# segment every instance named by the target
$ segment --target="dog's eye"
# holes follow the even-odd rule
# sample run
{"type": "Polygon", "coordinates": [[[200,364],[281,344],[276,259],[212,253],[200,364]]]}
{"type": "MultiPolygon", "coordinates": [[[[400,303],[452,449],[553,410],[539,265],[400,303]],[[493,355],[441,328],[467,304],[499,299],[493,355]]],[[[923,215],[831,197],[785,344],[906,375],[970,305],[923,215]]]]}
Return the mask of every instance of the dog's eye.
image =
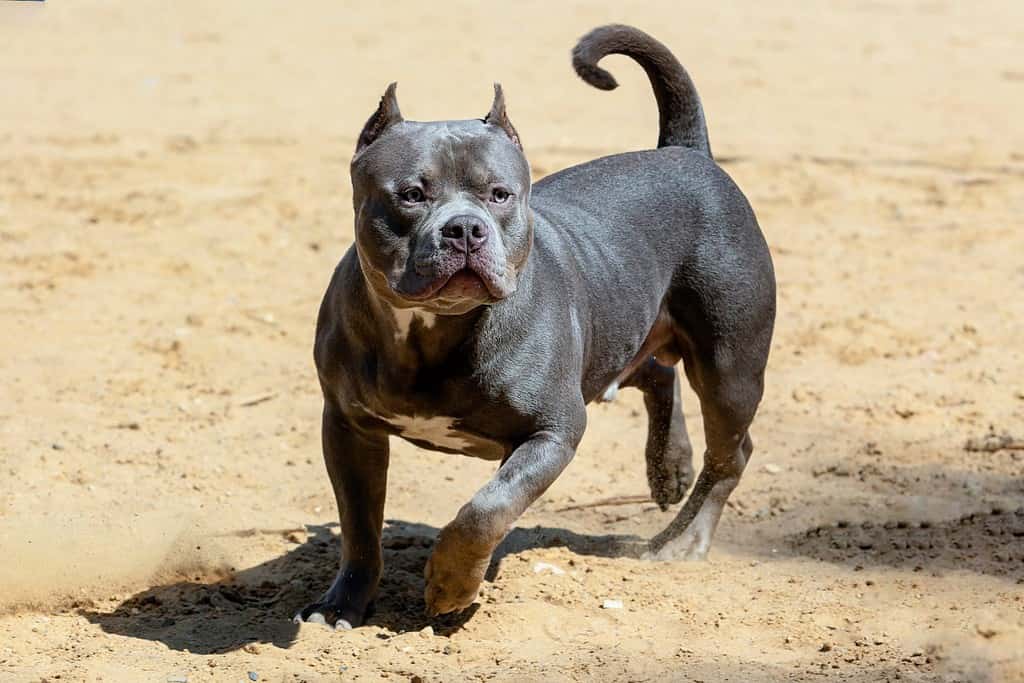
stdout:
{"type": "Polygon", "coordinates": [[[499,204],[504,203],[508,200],[512,193],[503,188],[493,188],[491,196],[491,201],[499,204]]]}
{"type": "Polygon", "coordinates": [[[411,187],[399,192],[399,196],[405,201],[409,203],[420,203],[426,200],[423,191],[416,187],[411,187]]]}

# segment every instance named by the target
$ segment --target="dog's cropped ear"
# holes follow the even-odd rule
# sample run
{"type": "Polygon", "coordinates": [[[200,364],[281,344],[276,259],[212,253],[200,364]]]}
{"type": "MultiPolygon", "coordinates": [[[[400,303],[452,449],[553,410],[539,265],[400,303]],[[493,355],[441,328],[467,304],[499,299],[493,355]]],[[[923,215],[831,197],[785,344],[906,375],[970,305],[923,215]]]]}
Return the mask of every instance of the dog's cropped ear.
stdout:
{"type": "Polygon", "coordinates": [[[393,82],[387,88],[376,111],[367,121],[358,139],[356,153],[357,155],[373,142],[389,127],[404,120],[399,109],[396,94],[397,83],[393,82]]]}
{"type": "Polygon", "coordinates": [[[502,88],[499,83],[494,83],[494,99],[489,113],[484,117],[483,121],[488,124],[495,125],[502,129],[519,149],[523,148],[518,134],[507,115],[504,96],[502,88]]]}

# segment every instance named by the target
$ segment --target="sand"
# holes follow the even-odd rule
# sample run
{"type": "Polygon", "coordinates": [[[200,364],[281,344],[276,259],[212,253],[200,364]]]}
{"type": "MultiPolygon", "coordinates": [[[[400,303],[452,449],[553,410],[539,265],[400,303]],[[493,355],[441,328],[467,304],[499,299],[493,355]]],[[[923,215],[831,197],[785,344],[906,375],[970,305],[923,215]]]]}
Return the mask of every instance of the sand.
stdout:
{"type": "MultiPolygon", "coordinates": [[[[749,681],[1024,681],[1024,450],[966,450],[989,432],[1024,436],[1024,125],[1024,5],[1018,2],[822,3],[620,3],[410,4],[186,2],[76,0],[0,5],[0,524],[0,681],[626,680],[749,681]],[[567,50],[585,30],[610,20],[636,24],[671,45],[701,89],[715,153],[754,205],[775,256],[780,312],[764,401],[753,428],[755,455],[725,514],[708,562],[652,564],[633,559],[633,549],[672,518],[648,502],[606,504],[616,496],[644,496],[644,413],[638,392],[590,409],[590,426],[574,463],[512,531],[471,614],[431,622],[422,614],[422,568],[437,530],[490,474],[494,465],[394,443],[385,535],[387,568],[377,613],[364,628],[342,633],[288,621],[293,613],[325,587],[336,565],[336,511],[319,453],[320,398],[310,355],[316,309],[332,269],[353,238],[347,164],[359,130],[387,83],[397,79],[403,112],[413,119],[480,117],[499,79],[537,177],[589,158],[655,143],[655,103],[641,71],[622,57],[607,62],[623,86],[612,94],[589,89],[570,70],[567,50]]],[[[703,445],[697,401],[688,390],[683,399],[697,452],[703,445]]]]}

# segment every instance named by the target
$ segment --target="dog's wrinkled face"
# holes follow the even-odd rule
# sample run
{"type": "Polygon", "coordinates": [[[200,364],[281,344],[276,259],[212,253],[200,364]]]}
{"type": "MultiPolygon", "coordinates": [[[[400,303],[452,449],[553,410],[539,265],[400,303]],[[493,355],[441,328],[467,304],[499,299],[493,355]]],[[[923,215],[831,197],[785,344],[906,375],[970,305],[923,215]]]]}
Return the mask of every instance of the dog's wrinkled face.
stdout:
{"type": "Polygon", "coordinates": [[[478,306],[497,302],[512,294],[531,247],[532,225],[529,210],[530,172],[515,131],[506,117],[501,89],[496,86],[495,104],[485,119],[439,122],[412,122],[401,119],[392,85],[361,135],[352,167],[357,249],[363,271],[373,290],[396,307],[417,307],[439,314],[460,314],[478,306]]]}

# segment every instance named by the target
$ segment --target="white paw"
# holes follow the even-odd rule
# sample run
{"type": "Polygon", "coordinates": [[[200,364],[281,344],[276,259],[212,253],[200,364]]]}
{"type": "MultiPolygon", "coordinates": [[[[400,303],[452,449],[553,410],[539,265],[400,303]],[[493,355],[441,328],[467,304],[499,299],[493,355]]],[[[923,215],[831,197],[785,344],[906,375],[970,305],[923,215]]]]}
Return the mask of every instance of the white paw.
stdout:
{"type": "Polygon", "coordinates": [[[677,538],[670,541],[657,550],[652,549],[641,555],[641,560],[652,561],[698,561],[706,559],[709,543],[694,533],[687,531],[677,538]]]}
{"type": "Polygon", "coordinates": [[[332,628],[322,613],[317,612],[313,612],[304,620],[301,615],[301,613],[297,613],[293,618],[293,622],[297,624],[307,623],[324,625],[335,630],[352,630],[353,627],[351,623],[344,619],[338,619],[332,628]]]}

